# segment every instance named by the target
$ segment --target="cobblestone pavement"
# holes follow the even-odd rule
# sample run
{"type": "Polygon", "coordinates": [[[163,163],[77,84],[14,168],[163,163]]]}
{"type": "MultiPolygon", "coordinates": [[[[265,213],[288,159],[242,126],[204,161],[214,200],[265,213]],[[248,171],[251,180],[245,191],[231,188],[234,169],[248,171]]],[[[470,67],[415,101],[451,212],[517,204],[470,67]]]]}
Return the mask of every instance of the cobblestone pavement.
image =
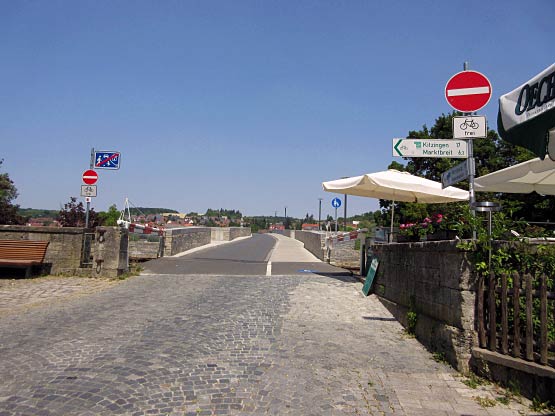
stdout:
{"type": "Polygon", "coordinates": [[[483,409],[474,397],[496,399],[493,387],[476,390],[466,387],[453,369],[434,360],[415,339],[407,338],[399,325],[373,296],[366,298],[360,292],[361,284],[345,277],[337,278],[307,274],[297,276],[239,276],[149,275],[132,278],[109,288],[82,296],[65,297],[63,302],[44,304],[0,317],[0,415],[227,415],[283,415],[380,415],[395,414],[418,415],[502,415],[525,414],[527,407],[516,402],[483,409]]]}
{"type": "Polygon", "coordinates": [[[66,300],[71,297],[87,295],[110,287],[118,283],[114,280],[72,277],[54,277],[50,276],[31,279],[0,279],[0,316],[20,312],[26,309],[46,304],[51,304],[66,300]]]}

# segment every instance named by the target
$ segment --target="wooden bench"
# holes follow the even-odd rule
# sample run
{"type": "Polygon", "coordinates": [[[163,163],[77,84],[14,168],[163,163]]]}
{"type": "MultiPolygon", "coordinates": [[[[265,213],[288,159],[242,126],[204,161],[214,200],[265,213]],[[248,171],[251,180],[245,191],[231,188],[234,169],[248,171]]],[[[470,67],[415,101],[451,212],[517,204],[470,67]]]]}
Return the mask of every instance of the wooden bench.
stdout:
{"type": "Polygon", "coordinates": [[[45,241],[19,240],[0,240],[0,267],[25,268],[26,272],[25,277],[30,277],[31,273],[32,267],[43,263],[49,242],[45,241]]]}

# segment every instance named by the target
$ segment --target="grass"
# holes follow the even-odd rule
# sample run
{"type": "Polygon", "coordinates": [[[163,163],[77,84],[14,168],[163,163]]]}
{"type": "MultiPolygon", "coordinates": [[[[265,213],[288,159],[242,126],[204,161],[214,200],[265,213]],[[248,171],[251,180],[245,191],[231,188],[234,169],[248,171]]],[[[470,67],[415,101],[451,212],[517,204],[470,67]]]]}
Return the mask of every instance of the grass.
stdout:
{"type": "Polygon", "coordinates": [[[433,360],[439,363],[448,364],[446,357],[444,352],[434,352],[432,355],[433,360]]]}
{"type": "Polygon", "coordinates": [[[481,386],[490,384],[490,382],[483,378],[478,376],[474,373],[470,373],[462,382],[469,387],[473,389],[476,389],[481,386]]]}
{"type": "Polygon", "coordinates": [[[497,404],[496,401],[496,400],[490,398],[478,396],[474,398],[477,403],[482,407],[484,408],[493,407],[497,404]]]}

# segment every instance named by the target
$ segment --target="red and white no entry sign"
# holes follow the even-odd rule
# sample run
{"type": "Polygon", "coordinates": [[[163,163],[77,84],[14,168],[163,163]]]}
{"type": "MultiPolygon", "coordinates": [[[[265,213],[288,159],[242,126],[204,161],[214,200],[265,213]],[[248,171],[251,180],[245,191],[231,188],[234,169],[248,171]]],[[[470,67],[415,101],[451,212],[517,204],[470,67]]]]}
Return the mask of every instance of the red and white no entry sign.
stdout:
{"type": "Polygon", "coordinates": [[[88,185],[92,185],[96,183],[98,179],[98,174],[93,170],[88,170],[83,173],[82,178],[83,182],[88,185]]]}
{"type": "Polygon", "coordinates": [[[492,89],[490,81],[482,74],[476,71],[464,71],[456,74],[450,78],[445,87],[445,97],[449,104],[455,109],[462,112],[472,112],[477,111],[485,106],[490,100],[492,93],[492,89]]]}

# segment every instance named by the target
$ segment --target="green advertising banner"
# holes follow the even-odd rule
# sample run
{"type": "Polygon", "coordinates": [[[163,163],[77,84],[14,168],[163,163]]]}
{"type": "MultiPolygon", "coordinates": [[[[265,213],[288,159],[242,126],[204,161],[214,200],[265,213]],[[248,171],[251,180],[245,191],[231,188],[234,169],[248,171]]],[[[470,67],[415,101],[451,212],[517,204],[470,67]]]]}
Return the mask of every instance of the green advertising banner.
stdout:
{"type": "Polygon", "coordinates": [[[365,281],[362,291],[366,297],[367,296],[368,296],[374,279],[376,274],[379,263],[379,261],[376,257],[372,257],[372,259],[365,281]]]}

